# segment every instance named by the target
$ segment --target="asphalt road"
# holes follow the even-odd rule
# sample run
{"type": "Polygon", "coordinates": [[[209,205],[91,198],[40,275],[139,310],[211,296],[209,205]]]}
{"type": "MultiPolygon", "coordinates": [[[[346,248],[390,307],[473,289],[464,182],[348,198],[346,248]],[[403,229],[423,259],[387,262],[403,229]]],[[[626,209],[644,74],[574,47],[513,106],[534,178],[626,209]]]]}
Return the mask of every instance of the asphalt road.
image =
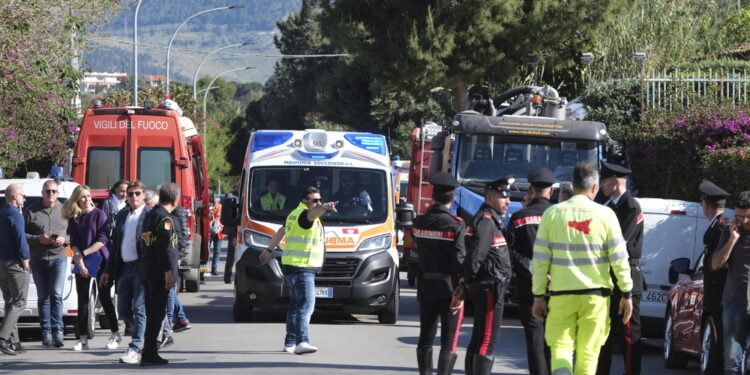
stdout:
{"type": "MultiPolygon", "coordinates": [[[[118,359],[124,352],[126,343],[116,350],[104,350],[109,331],[99,330],[96,337],[90,341],[91,349],[82,353],[70,350],[75,339],[70,335],[66,337],[65,347],[60,349],[42,347],[37,330],[23,330],[22,335],[28,352],[14,357],[0,354],[0,374],[53,374],[85,372],[101,374],[111,374],[132,372],[162,374],[209,374],[215,371],[223,374],[401,374],[416,373],[415,349],[418,335],[418,322],[416,291],[408,286],[402,273],[400,319],[396,325],[380,325],[374,316],[327,313],[315,313],[311,327],[311,343],[319,347],[319,352],[308,355],[294,355],[281,352],[285,329],[283,313],[261,312],[252,323],[235,323],[232,319],[231,307],[233,299],[231,285],[224,284],[222,275],[209,277],[199,293],[180,293],[193,329],[175,334],[175,344],[160,353],[171,362],[168,366],[146,368],[118,363],[118,359]]],[[[494,374],[527,374],[525,347],[522,329],[513,309],[508,307],[496,351],[494,374]]],[[[685,374],[698,372],[696,361],[691,361],[688,371],[665,370],[657,342],[649,341],[653,347],[645,350],[643,374],[685,374]]],[[[464,374],[463,360],[471,329],[471,317],[467,317],[462,328],[459,345],[459,356],[454,373],[464,374]]],[[[612,374],[622,374],[621,360],[617,357],[612,374]]]]}

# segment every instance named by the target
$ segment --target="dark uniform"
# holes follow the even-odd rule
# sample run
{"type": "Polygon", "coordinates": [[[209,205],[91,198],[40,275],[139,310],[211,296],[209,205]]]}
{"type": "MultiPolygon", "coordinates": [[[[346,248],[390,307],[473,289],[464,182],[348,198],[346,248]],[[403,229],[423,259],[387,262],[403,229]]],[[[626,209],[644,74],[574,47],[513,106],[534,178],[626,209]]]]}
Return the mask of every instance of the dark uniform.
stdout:
{"type": "MultiPolygon", "coordinates": [[[[597,369],[597,375],[610,375],[610,370],[615,339],[622,342],[625,372],[628,375],[639,375],[641,368],[641,349],[640,340],[641,336],[640,305],[641,295],[646,287],[642,271],[639,264],[642,252],[643,232],[643,215],[640,205],[627,190],[616,203],[611,198],[605,205],[613,209],[617,216],[626,245],[633,283],[632,296],[633,312],[628,324],[623,324],[619,312],[619,306],[622,293],[616,285],[611,298],[610,321],[610,334],[600,353],[597,369]]],[[[602,178],[615,177],[624,177],[633,172],[624,167],[610,163],[602,162],[602,178]]]]}
{"type": "Polygon", "coordinates": [[[166,306],[168,294],[165,283],[165,272],[172,272],[173,279],[177,281],[178,273],[177,266],[179,254],[178,249],[178,236],[175,230],[175,219],[162,205],[158,205],[146,214],[143,224],[144,231],[141,238],[145,242],[146,249],[140,270],[145,292],[146,317],[147,317],[144,343],[141,360],[141,364],[166,364],[166,360],[161,359],[158,355],[158,347],[157,338],[166,313],[166,306]]]}
{"type": "MultiPolygon", "coordinates": [[[[505,294],[512,272],[509,250],[502,230],[503,226],[498,216],[501,214],[485,203],[480,208],[472,220],[467,231],[467,255],[464,265],[464,280],[469,286],[468,294],[475,308],[474,321],[471,340],[467,348],[465,368],[467,374],[490,374],[494,360],[494,349],[502,320],[505,294]]],[[[506,197],[510,197],[510,191],[498,187],[508,184],[506,179],[501,179],[488,184],[487,189],[492,189],[506,197]]]]}
{"type": "Polygon", "coordinates": [[[721,234],[727,218],[723,215],[723,210],[726,200],[731,194],[709,181],[705,180],[699,186],[699,190],[703,195],[702,199],[720,208],[721,212],[713,217],[703,237],[704,250],[703,259],[703,281],[704,291],[703,308],[704,314],[712,316],[715,327],[714,331],[717,335],[717,345],[716,350],[711,351],[707,373],[721,373],[723,369],[723,359],[722,308],[721,304],[727,273],[727,268],[713,270],[711,266],[711,257],[718,249],[721,234]]]}
{"type": "MultiPolygon", "coordinates": [[[[463,308],[454,314],[450,308],[453,290],[458,284],[465,253],[464,235],[466,230],[465,222],[443,205],[436,203],[414,220],[413,232],[419,256],[419,265],[423,276],[418,286],[417,297],[419,302],[420,324],[420,333],[417,351],[420,374],[432,374],[432,348],[437,329],[438,317],[441,323],[441,348],[438,360],[438,374],[450,374],[457,357],[456,352],[460,328],[463,317],[463,308]]],[[[436,191],[452,191],[459,183],[449,174],[442,172],[437,174],[430,180],[436,191]]]]}
{"type": "MultiPolygon", "coordinates": [[[[515,295],[518,302],[519,317],[524,328],[529,369],[531,375],[544,375],[549,374],[550,351],[545,342],[544,331],[544,324],[532,316],[532,309],[534,298],[531,289],[532,282],[531,267],[531,260],[533,256],[533,249],[543,212],[552,205],[547,198],[533,198],[528,206],[514,213],[510,218],[507,236],[515,275],[514,282],[515,295]]],[[[541,167],[532,171],[528,176],[528,180],[534,187],[543,188],[549,187],[555,182],[556,178],[554,174],[546,168],[541,167]]]]}

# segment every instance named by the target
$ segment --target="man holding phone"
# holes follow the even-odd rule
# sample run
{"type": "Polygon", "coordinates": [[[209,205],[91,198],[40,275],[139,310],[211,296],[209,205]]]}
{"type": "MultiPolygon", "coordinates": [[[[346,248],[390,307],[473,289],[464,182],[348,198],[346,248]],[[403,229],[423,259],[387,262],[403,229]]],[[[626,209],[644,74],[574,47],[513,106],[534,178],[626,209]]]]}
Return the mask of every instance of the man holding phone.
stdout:
{"type": "Polygon", "coordinates": [[[741,366],[750,320],[747,314],[748,300],[747,302],[748,274],[750,267],[750,191],[744,191],[739,194],[735,203],[735,218],[723,232],[719,244],[719,251],[713,254],[711,261],[713,270],[727,267],[727,276],[722,301],[722,314],[724,354],[724,374],[741,374],[741,366]]]}
{"type": "Polygon", "coordinates": [[[42,187],[42,199],[28,206],[24,211],[25,233],[31,256],[30,265],[37,292],[37,301],[43,346],[63,347],[63,293],[66,271],[67,250],[65,244],[69,242],[67,235],[68,220],[64,219],[62,215],[62,204],[58,203],[59,188],[55,180],[47,180],[42,187]]]}

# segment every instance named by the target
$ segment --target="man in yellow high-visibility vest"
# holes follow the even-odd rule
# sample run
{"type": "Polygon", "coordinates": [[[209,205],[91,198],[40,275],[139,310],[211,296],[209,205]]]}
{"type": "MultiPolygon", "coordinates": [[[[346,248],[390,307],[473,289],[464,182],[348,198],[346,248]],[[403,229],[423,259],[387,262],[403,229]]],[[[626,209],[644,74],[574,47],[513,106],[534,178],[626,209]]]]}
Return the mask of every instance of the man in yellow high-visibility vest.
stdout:
{"type": "Polygon", "coordinates": [[[609,300],[614,286],[610,274],[610,268],[622,293],[619,310],[624,322],[628,321],[632,312],[631,290],[633,286],[628,261],[628,256],[617,217],[612,210],[593,201],[599,189],[599,176],[595,166],[582,162],[573,170],[573,184],[575,195],[567,201],[548,208],[544,213],[534,246],[532,264],[532,292],[534,296],[533,315],[540,320],[546,320],[545,338],[551,349],[551,371],[555,375],[571,374],[582,375],[596,373],[599,352],[609,333],[609,300]],[[548,307],[546,299],[547,289],[550,295],[548,307]],[[575,367],[573,363],[574,352],[576,360],[575,367]]]}
{"type": "Polygon", "coordinates": [[[298,354],[313,353],[317,351],[317,347],[310,345],[308,336],[310,319],[314,310],[315,302],[315,274],[321,272],[325,254],[325,233],[319,217],[327,211],[337,212],[335,206],[338,202],[331,202],[323,203],[318,188],[310,187],[302,191],[300,204],[287,216],[285,226],[281,227],[271,240],[266,250],[260,254],[260,263],[264,266],[271,258],[272,252],[285,236],[285,245],[281,259],[283,272],[288,290],[289,300],[286,321],[287,331],[284,346],[284,352],[298,354]]]}

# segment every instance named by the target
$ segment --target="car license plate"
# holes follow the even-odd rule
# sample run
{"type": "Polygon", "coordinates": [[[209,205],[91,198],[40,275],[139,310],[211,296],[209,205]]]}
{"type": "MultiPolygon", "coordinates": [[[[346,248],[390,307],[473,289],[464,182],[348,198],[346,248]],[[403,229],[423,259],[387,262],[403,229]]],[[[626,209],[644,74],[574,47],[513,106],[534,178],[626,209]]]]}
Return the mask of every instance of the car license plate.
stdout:
{"type": "Polygon", "coordinates": [[[658,292],[648,291],[650,292],[645,292],[643,296],[643,301],[647,301],[661,303],[666,303],[668,299],[667,294],[666,292],[658,292]]]}
{"type": "Polygon", "coordinates": [[[318,298],[332,298],[333,296],[333,288],[316,288],[315,291],[315,297],[318,298]]]}

